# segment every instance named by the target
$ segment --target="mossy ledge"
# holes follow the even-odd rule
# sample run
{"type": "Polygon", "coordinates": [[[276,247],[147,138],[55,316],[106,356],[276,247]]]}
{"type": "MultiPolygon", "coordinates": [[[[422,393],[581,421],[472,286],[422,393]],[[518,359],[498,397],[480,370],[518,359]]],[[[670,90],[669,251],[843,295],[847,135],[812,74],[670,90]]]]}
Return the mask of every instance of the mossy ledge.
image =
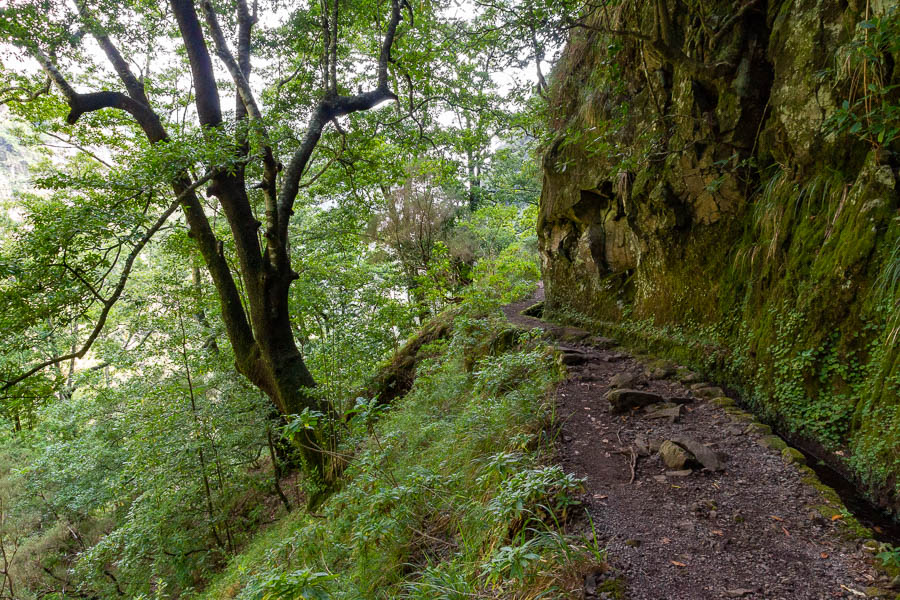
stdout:
{"type": "MultiPolygon", "coordinates": [[[[880,26],[896,26],[900,13],[880,3],[800,3],[773,0],[753,5],[719,35],[712,32],[735,11],[736,2],[721,0],[697,5],[667,3],[675,35],[666,41],[697,62],[725,67],[714,72],[646,50],[641,39],[604,33],[604,22],[574,33],[553,75],[548,97],[551,134],[543,149],[544,180],[538,226],[546,293],[544,317],[580,325],[683,363],[740,392],[747,408],[791,437],[810,439],[823,446],[878,504],[900,516],[900,225],[899,138],[877,140],[864,128],[842,128],[838,122],[857,93],[857,69],[900,64],[900,55],[869,53],[882,63],[859,61],[858,51],[880,26]]],[[[643,31],[654,20],[653,3],[624,3],[616,13],[617,30],[643,31]]],[[[883,69],[884,102],[900,105],[900,69],[883,69]]]]}

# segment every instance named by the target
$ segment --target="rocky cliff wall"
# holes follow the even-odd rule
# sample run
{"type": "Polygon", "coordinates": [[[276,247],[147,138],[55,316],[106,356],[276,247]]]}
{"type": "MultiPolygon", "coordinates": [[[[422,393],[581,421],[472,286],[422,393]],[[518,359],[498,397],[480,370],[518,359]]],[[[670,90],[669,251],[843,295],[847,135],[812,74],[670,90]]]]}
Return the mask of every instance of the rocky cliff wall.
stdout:
{"type": "Polygon", "coordinates": [[[790,434],[820,444],[885,505],[900,510],[900,235],[898,175],[900,153],[900,11],[893,2],[630,0],[597,12],[574,32],[553,77],[548,106],[551,136],[543,151],[544,182],[538,227],[549,314],[630,332],[652,347],[698,366],[738,387],[755,410],[790,434]]]}

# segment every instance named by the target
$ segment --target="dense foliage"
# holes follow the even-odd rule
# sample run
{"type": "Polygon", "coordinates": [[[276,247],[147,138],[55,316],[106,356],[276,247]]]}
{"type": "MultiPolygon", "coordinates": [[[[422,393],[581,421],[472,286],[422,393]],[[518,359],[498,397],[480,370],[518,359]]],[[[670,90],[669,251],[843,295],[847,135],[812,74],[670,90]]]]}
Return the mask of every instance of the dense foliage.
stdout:
{"type": "MultiPolygon", "coordinates": [[[[335,536],[357,518],[359,527],[378,527],[375,517],[335,509],[365,478],[382,477],[369,468],[404,426],[426,432],[430,409],[418,404],[380,433],[371,379],[417,329],[450,310],[480,322],[500,303],[529,292],[538,276],[534,227],[539,189],[533,105],[545,86],[541,73],[561,39],[560,21],[533,2],[485,5],[468,12],[449,2],[317,2],[293,6],[278,2],[69,2],[17,0],[0,7],[0,102],[4,173],[12,173],[0,210],[0,596],[31,598],[191,597],[266,527],[281,519],[280,529],[316,521],[302,506],[322,503],[335,536]]],[[[434,391],[456,407],[438,427],[459,428],[454,419],[478,408],[475,397],[510,406],[495,415],[483,443],[446,438],[459,464],[508,449],[498,435],[505,425],[536,433],[546,416],[543,395],[549,375],[532,366],[516,380],[528,394],[515,400],[478,387],[477,396],[459,395],[480,379],[461,372],[457,387],[434,391]]],[[[252,581],[238,577],[246,597],[316,597],[319,589],[352,589],[311,572],[333,567],[295,559],[288,571],[258,567],[252,581]]],[[[484,510],[500,479],[465,492],[474,471],[452,485],[459,511],[484,510]]],[[[418,486],[411,453],[390,468],[393,487],[418,486]]],[[[460,356],[456,341],[427,372],[450,371],[460,356]]],[[[331,561],[348,555],[344,540],[328,550],[331,561]]],[[[529,341],[526,357],[551,360],[529,341]]],[[[488,558],[477,552],[463,555],[467,564],[488,558]]]]}

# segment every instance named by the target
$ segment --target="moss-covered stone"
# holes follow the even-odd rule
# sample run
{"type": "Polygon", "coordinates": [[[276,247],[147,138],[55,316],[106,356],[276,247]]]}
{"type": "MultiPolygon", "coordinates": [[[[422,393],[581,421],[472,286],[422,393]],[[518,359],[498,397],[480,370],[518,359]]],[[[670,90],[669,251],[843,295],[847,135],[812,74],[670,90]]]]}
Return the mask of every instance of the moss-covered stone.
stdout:
{"type": "Polygon", "coordinates": [[[787,444],[780,437],[773,435],[769,435],[762,437],[759,441],[760,444],[768,448],[781,452],[787,448],[787,444]]]}
{"type": "Polygon", "coordinates": [[[710,400],[710,403],[721,408],[727,408],[736,406],[736,401],[730,397],[721,396],[710,400]]]}
{"type": "Polygon", "coordinates": [[[749,434],[766,436],[770,436],[772,433],[772,428],[769,426],[758,422],[754,422],[749,424],[745,430],[745,433],[749,434]]]}
{"type": "Polygon", "coordinates": [[[804,455],[800,451],[790,447],[787,447],[782,450],[782,457],[784,461],[790,464],[795,464],[806,465],[806,459],[804,455]]]}
{"type": "Polygon", "coordinates": [[[737,407],[730,407],[723,410],[729,417],[732,422],[745,424],[754,422],[755,418],[752,414],[737,407]]]}
{"type": "Polygon", "coordinates": [[[720,387],[714,386],[707,386],[705,387],[701,387],[694,390],[693,391],[694,394],[702,398],[717,398],[723,396],[723,391],[720,387]]]}

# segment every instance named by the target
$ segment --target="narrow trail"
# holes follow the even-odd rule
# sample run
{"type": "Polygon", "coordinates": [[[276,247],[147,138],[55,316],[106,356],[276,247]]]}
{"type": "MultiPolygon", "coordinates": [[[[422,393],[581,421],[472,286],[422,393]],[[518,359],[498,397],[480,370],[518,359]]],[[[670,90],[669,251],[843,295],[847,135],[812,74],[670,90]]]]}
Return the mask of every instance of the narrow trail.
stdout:
{"type": "Polygon", "coordinates": [[[650,369],[610,341],[590,336],[587,331],[554,325],[520,313],[543,298],[542,288],[535,297],[503,308],[508,320],[519,327],[544,329],[556,339],[570,374],[557,390],[557,412],[562,424],[559,443],[561,464],[569,471],[587,479],[583,500],[601,542],[608,547],[611,570],[586,576],[585,599],[618,597],[602,590],[604,582],[615,577],[624,581],[629,600],[692,600],[734,598],[777,600],[816,600],[865,597],[866,588],[886,585],[870,565],[871,557],[841,534],[845,525],[824,516],[815,507],[828,504],[819,491],[803,482],[797,468],[784,460],[780,451],[761,444],[766,434],[738,417],[740,411],[723,409],[716,390],[674,380],[671,367],[650,369]],[[702,445],[695,453],[710,461],[721,460],[721,471],[667,467],[656,449],[661,439],[702,445]],[[677,402],[612,414],[606,394],[617,387],[651,393],[677,402]]]}

